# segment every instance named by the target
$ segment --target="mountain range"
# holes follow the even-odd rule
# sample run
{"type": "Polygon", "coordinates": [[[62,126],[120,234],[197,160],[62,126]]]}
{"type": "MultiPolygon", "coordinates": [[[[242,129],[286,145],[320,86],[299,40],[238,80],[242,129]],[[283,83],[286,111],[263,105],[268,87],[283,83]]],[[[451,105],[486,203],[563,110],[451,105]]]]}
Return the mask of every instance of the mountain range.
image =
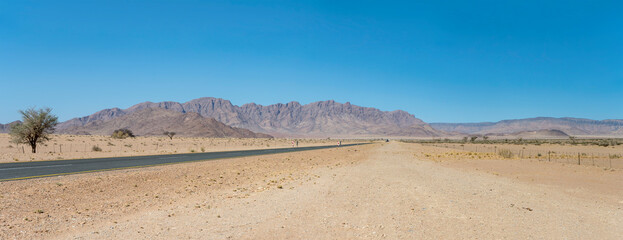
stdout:
{"type": "Polygon", "coordinates": [[[565,139],[571,136],[562,131],[558,130],[544,129],[545,130],[528,131],[524,131],[509,133],[489,133],[484,135],[490,137],[493,139],[515,139],[519,138],[530,139],[565,139]]]}
{"type": "Polygon", "coordinates": [[[469,123],[431,123],[430,125],[437,130],[465,134],[478,134],[482,135],[489,134],[508,134],[533,131],[546,130],[559,130],[569,135],[580,136],[623,136],[623,120],[596,120],[577,118],[561,118],[540,117],[536,118],[531,118],[510,120],[506,120],[495,122],[469,123]]]}
{"type": "Polygon", "coordinates": [[[0,124],[0,133],[6,133],[10,132],[11,126],[15,124],[21,123],[21,121],[15,121],[10,123],[4,124],[0,124]]]}
{"type": "Polygon", "coordinates": [[[76,134],[111,135],[114,130],[124,128],[132,130],[134,134],[144,136],[163,135],[164,131],[175,132],[177,136],[195,137],[224,137],[247,138],[270,138],[270,135],[259,133],[255,133],[246,129],[232,127],[224,124],[212,118],[203,117],[197,113],[183,113],[157,108],[146,108],[114,118],[91,121],[81,126],[75,126],[59,129],[60,133],[76,134]]]}
{"type": "Polygon", "coordinates": [[[440,136],[444,134],[434,129],[424,122],[413,115],[401,110],[387,112],[372,108],[356,106],[349,103],[338,103],[332,100],[316,102],[304,105],[297,102],[282,103],[265,106],[251,103],[240,106],[234,105],[228,100],[207,97],[192,100],[184,103],[172,102],[146,102],[137,104],[126,109],[113,108],[100,111],[88,116],[73,119],[59,124],[57,128],[59,133],[71,133],[93,122],[100,124],[146,109],[161,109],[181,113],[195,113],[205,117],[213,118],[218,121],[233,127],[246,129],[256,132],[279,136],[302,137],[337,137],[368,136],[418,136],[427,137],[440,136]]]}
{"type": "MultiPolygon", "coordinates": [[[[550,137],[563,138],[569,135],[576,136],[602,136],[619,137],[623,136],[623,120],[596,120],[577,118],[557,118],[543,117],[476,123],[434,123],[428,124],[409,113],[401,110],[391,111],[384,111],[374,108],[357,106],[349,103],[339,103],[332,100],[315,102],[303,105],[297,102],[281,103],[265,106],[253,103],[236,106],[226,99],[205,97],[182,103],[168,101],[164,102],[145,102],[134,105],[126,109],[115,108],[105,109],[84,117],[74,118],[58,124],[56,133],[77,134],[98,134],[107,135],[117,128],[128,128],[140,135],[160,135],[165,131],[175,131],[181,136],[202,137],[382,137],[437,137],[475,135],[530,137],[550,137]]],[[[10,126],[16,123],[0,124],[0,133],[9,131],[10,126]]]]}

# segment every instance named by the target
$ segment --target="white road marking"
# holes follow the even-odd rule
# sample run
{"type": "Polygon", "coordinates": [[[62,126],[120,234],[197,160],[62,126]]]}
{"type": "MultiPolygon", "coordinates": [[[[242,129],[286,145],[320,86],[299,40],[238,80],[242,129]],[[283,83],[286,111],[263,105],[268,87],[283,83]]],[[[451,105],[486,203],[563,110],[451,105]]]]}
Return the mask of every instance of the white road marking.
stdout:
{"type": "Polygon", "coordinates": [[[66,166],[70,166],[73,164],[65,164],[63,165],[57,165],[43,166],[27,167],[8,168],[0,169],[0,171],[7,170],[23,169],[40,168],[46,168],[59,167],[66,166]]]}

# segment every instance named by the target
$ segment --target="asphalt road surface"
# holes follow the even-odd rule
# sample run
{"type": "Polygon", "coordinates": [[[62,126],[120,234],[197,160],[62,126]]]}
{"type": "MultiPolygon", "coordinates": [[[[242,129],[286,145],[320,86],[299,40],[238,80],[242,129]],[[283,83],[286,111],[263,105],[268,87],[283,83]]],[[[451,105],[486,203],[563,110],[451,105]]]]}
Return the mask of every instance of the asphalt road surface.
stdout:
{"type": "Polygon", "coordinates": [[[216,152],[163,155],[140,156],[86,159],[62,160],[44,161],[13,163],[4,163],[0,164],[0,181],[19,180],[32,178],[47,177],[70,174],[122,169],[179,163],[186,162],[210,160],[271,154],[323,149],[359,145],[365,144],[365,143],[358,144],[345,144],[341,146],[334,145],[326,146],[267,149],[216,152]]]}

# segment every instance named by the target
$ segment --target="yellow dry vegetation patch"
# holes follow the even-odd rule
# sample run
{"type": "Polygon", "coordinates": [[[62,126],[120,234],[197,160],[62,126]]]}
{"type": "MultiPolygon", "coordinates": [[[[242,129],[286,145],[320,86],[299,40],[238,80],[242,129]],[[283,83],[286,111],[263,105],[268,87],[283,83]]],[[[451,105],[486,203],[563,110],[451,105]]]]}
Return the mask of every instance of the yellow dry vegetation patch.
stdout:
{"type": "Polygon", "coordinates": [[[414,156],[429,160],[437,162],[453,160],[476,159],[490,160],[499,159],[505,159],[499,155],[495,153],[485,152],[476,152],[466,151],[444,148],[428,146],[421,145],[417,148],[421,150],[414,156]]]}
{"type": "Polygon", "coordinates": [[[623,147],[619,146],[613,147],[591,146],[559,145],[522,145],[500,144],[433,144],[435,145],[412,143],[406,143],[418,147],[419,153],[414,155],[420,158],[438,162],[444,161],[459,160],[524,160],[561,163],[564,164],[572,164],[586,166],[591,166],[609,169],[623,168],[623,147]]]}
{"type": "Polygon", "coordinates": [[[461,152],[451,151],[452,152],[432,153],[423,153],[426,159],[434,161],[460,160],[463,159],[489,159],[487,160],[495,159],[499,159],[501,158],[498,154],[492,153],[465,152],[461,152]]]}

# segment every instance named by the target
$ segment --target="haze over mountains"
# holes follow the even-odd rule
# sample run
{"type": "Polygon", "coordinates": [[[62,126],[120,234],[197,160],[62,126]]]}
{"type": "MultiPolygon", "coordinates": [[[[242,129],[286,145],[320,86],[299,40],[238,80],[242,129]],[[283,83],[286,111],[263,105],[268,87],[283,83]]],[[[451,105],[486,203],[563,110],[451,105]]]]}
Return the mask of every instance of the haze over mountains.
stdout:
{"type": "Polygon", "coordinates": [[[432,127],[442,131],[469,134],[478,134],[482,135],[489,134],[508,134],[531,131],[548,130],[559,130],[569,135],[580,136],[623,136],[623,120],[596,120],[577,118],[561,118],[540,117],[533,118],[510,120],[505,120],[497,122],[467,123],[431,123],[432,127]]]}

